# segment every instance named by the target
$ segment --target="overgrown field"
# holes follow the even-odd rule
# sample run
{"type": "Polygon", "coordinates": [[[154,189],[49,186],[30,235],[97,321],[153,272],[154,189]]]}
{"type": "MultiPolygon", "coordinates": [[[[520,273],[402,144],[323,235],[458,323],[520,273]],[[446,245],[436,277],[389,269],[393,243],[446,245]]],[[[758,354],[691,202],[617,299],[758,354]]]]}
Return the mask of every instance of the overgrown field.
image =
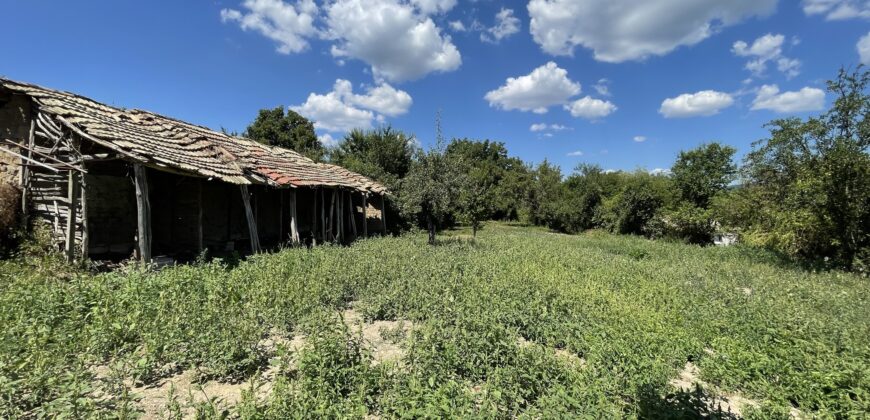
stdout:
{"type": "Polygon", "coordinates": [[[690,418],[709,413],[730,419],[729,406],[749,418],[823,417],[862,418],[870,411],[870,280],[839,272],[807,273],[766,254],[739,247],[706,248],[597,233],[569,236],[523,227],[492,224],[474,241],[455,235],[429,247],[423,235],[367,240],[345,248],[294,249],[255,257],[232,268],[218,262],[171,268],[153,274],[138,271],[93,275],[73,271],[51,260],[0,262],[0,418],[66,414],[74,417],[138,415],[263,418],[310,417],[486,417],[690,418]],[[673,381],[680,378],[701,388],[680,390],[673,381]]]}

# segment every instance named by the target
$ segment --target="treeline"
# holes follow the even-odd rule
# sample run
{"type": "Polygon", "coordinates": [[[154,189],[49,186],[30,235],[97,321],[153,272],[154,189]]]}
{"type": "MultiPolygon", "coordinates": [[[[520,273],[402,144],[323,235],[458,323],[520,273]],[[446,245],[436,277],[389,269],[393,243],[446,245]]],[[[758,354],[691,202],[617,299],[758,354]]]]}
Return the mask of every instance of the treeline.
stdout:
{"type": "Polygon", "coordinates": [[[245,134],[300,151],[315,159],[325,159],[381,181],[393,194],[388,215],[396,231],[417,227],[427,228],[434,243],[435,231],[460,223],[470,225],[476,234],[486,220],[515,220],[548,227],[559,232],[574,233],[592,229],[709,244],[717,233],[736,233],[743,243],[769,248],[808,263],[867,272],[870,261],[870,121],[870,97],[867,90],[870,73],[860,67],[854,72],[841,71],[836,80],[828,81],[828,90],[837,97],[830,111],[806,120],[787,118],[769,122],[770,137],[757,141],[739,167],[734,160],[735,149],[715,142],[680,152],[668,174],[651,174],[643,170],[610,172],[591,164],[581,164],[568,174],[546,161],[534,166],[510,155],[502,142],[442,138],[438,122],[436,146],[426,151],[418,147],[413,136],[390,127],[350,132],[335,148],[328,150],[316,141],[311,124],[293,111],[264,110],[245,134]]]}

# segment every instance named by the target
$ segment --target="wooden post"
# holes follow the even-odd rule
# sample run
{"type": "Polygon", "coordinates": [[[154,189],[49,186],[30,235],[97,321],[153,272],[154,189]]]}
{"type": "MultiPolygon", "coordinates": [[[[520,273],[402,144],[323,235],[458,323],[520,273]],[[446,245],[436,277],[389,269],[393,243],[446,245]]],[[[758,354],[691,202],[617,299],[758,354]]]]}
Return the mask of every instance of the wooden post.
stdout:
{"type": "Polygon", "coordinates": [[[202,197],[203,181],[202,179],[198,179],[197,188],[197,204],[198,208],[197,221],[197,241],[198,251],[200,256],[204,250],[203,219],[203,201],[202,197]]]}
{"type": "Polygon", "coordinates": [[[363,224],[362,222],[363,230],[363,234],[364,238],[368,238],[368,231],[367,227],[368,223],[367,212],[367,203],[368,193],[364,193],[363,196],[362,206],[363,208],[363,224]]]}
{"type": "Polygon", "coordinates": [[[325,205],[324,188],[320,188],[320,192],[321,204],[320,208],[321,224],[321,243],[326,243],[326,226],[325,209],[325,205]]]}
{"type": "Polygon", "coordinates": [[[317,245],[317,190],[312,188],[313,196],[312,202],[312,206],[311,235],[312,245],[315,246],[317,245]]]}
{"type": "Polygon", "coordinates": [[[81,175],[80,189],[81,187],[80,195],[80,199],[82,211],[82,236],[81,253],[83,261],[89,259],[89,236],[88,213],[87,199],[88,197],[87,191],[86,174],[81,175]]]}
{"type": "Polygon", "coordinates": [[[339,243],[340,242],[345,239],[344,224],[345,213],[344,192],[338,189],[334,192],[338,195],[338,202],[336,218],[337,220],[337,229],[339,243]]]}
{"type": "Polygon", "coordinates": [[[331,192],[331,199],[328,218],[328,222],[330,231],[332,238],[330,239],[335,240],[336,236],[335,235],[335,231],[333,227],[335,220],[335,218],[333,214],[335,206],[335,200],[336,198],[334,189],[331,192]]]}
{"type": "Polygon", "coordinates": [[[290,191],[290,202],[289,202],[291,217],[291,238],[294,245],[299,245],[300,239],[298,230],[297,211],[297,206],[296,193],[295,189],[290,191]]]}
{"type": "Polygon", "coordinates": [[[252,208],[250,200],[250,196],[247,185],[240,185],[240,189],[249,229],[249,235],[253,254],[254,253],[258,253],[260,249],[260,245],[255,217],[252,208]]]}
{"type": "Polygon", "coordinates": [[[68,262],[72,262],[75,257],[75,238],[76,228],[78,192],[76,179],[77,173],[71,169],[68,173],[68,200],[67,227],[65,249],[66,255],[68,262]]]}
{"type": "Polygon", "coordinates": [[[383,235],[387,235],[386,209],[385,203],[385,199],[383,194],[380,195],[381,207],[381,219],[382,223],[383,235]]]}
{"type": "Polygon", "coordinates": [[[142,261],[146,263],[151,263],[151,218],[149,192],[146,172],[146,168],[139,164],[134,164],[134,181],[136,193],[137,205],[137,224],[139,255],[142,261]]]}
{"type": "MultiPolygon", "coordinates": [[[[29,169],[29,163],[22,159],[21,176],[21,186],[22,190],[21,201],[21,209],[25,226],[27,222],[27,197],[30,172],[29,169]]],[[[32,115],[29,134],[28,137],[28,147],[27,160],[32,160],[32,149],[34,148],[35,136],[35,122],[36,116],[32,115]]]]}
{"type": "Polygon", "coordinates": [[[355,219],[357,214],[356,208],[353,201],[353,193],[349,192],[348,193],[349,210],[350,218],[350,223],[353,235],[354,241],[358,236],[355,219]]]}

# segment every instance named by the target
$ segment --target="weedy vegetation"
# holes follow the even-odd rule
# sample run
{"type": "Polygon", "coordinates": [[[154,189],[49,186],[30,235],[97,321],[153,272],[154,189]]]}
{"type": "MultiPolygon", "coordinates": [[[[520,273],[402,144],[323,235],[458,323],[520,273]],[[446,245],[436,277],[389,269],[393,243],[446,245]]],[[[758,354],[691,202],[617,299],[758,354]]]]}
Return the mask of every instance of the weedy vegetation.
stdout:
{"type": "Polygon", "coordinates": [[[434,418],[438,417],[529,418],[581,417],[588,418],[785,418],[789,417],[860,418],[870,411],[870,283],[857,275],[836,271],[813,273],[794,267],[770,253],[747,247],[702,247],[592,231],[576,236],[554,234],[539,228],[493,223],[472,241],[466,232],[454,232],[428,247],[426,234],[364,240],[350,247],[291,249],[252,257],[232,268],[218,260],[154,272],[137,269],[94,275],[38,254],[0,262],[0,417],[134,417],[145,413],[145,394],[161,394],[162,400],[153,415],[165,417],[232,418],[434,418]],[[364,321],[395,320],[398,327],[377,333],[403,349],[398,358],[375,362],[369,340],[343,316],[351,307],[364,321]],[[213,392],[214,386],[152,389],[183,373],[199,384],[223,384],[236,390],[232,398],[213,392]],[[695,387],[686,389],[672,384],[689,365],[696,371],[695,387]],[[735,405],[738,397],[752,404],[735,405]]]}

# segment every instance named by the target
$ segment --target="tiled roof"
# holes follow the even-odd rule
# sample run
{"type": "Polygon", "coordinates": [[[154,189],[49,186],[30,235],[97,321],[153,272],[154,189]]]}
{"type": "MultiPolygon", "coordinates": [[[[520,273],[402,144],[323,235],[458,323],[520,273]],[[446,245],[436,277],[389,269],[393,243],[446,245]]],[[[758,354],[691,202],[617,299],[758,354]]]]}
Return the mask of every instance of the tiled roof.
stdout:
{"type": "Polygon", "coordinates": [[[78,131],[86,138],[123,155],[127,158],[155,167],[167,167],[197,175],[216,178],[228,183],[302,187],[319,186],[341,187],[382,194],[387,191],[383,186],[372,180],[338,166],[318,163],[291,150],[261,144],[250,139],[235,137],[203,127],[142,110],[126,110],[106,105],[78,95],[0,78],[0,86],[12,91],[28,95],[39,105],[41,112],[50,115],[74,131],[78,131]]]}

